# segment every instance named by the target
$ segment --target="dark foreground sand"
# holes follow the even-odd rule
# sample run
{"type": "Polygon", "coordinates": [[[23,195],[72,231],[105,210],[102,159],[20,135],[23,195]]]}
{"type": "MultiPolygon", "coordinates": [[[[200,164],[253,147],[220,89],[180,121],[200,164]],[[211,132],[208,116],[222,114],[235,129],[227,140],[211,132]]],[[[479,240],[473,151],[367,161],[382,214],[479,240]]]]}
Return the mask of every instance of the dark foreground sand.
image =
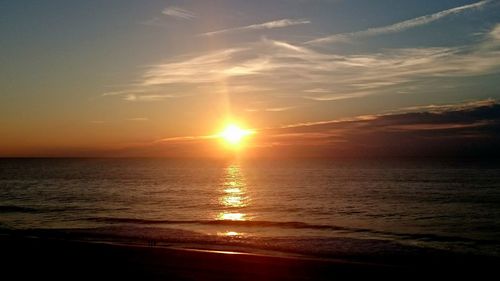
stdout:
{"type": "Polygon", "coordinates": [[[380,278],[394,280],[424,279],[440,277],[446,278],[471,276],[479,280],[500,269],[496,259],[444,262],[436,264],[412,264],[393,266],[380,261],[376,263],[360,263],[344,261],[271,256],[248,254],[231,254],[216,252],[156,247],[123,245],[22,237],[5,235],[0,237],[1,267],[0,279],[5,280],[83,280],[255,280],[347,280],[366,278],[380,278]]]}

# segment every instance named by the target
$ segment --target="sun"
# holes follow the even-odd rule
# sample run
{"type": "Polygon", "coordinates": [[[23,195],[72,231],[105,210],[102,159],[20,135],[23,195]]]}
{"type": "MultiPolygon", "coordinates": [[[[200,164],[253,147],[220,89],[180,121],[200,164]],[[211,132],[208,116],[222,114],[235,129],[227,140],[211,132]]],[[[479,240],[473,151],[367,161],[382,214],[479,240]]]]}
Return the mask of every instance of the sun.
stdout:
{"type": "Polygon", "coordinates": [[[254,131],[240,128],[238,125],[234,124],[228,124],[224,129],[218,136],[225,141],[225,142],[233,147],[236,147],[240,145],[244,138],[250,135],[254,134],[254,131]]]}

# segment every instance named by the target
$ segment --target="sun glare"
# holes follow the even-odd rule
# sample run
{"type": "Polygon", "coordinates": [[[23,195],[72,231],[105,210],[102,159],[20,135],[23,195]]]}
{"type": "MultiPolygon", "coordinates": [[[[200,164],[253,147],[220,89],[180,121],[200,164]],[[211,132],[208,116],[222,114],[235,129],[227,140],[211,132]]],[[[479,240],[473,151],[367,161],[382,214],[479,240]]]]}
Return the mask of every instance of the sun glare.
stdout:
{"type": "Polygon", "coordinates": [[[219,137],[223,139],[224,141],[232,146],[237,146],[241,143],[244,138],[254,133],[252,130],[243,129],[238,126],[234,124],[229,124],[219,135],[219,137]]]}

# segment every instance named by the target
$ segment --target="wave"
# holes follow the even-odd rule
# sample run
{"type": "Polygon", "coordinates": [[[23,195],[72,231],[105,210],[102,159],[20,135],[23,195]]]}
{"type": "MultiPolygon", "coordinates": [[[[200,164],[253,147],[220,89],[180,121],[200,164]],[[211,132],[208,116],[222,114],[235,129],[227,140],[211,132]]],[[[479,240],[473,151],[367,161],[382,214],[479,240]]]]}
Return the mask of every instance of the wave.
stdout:
{"type": "MultiPolygon", "coordinates": [[[[438,255],[444,258],[446,253],[461,253],[460,249],[456,252],[450,249],[403,243],[399,241],[364,238],[336,237],[280,236],[276,237],[244,236],[239,237],[212,235],[175,228],[148,226],[136,226],[123,224],[90,228],[36,229],[17,230],[0,227],[0,234],[7,233],[11,235],[68,240],[104,242],[137,245],[156,245],[166,247],[183,247],[201,249],[238,251],[259,253],[259,251],[274,251],[284,254],[301,255],[324,258],[348,258],[353,257],[361,259],[383,258],[384,260],[391,259],[395,261],[408,257],[421,258],[427,255],[438,255]]],[[[499,256],[498,247],[483,247],[477,254],[494,255],[499,256]]]]}
{"type": "Polygon", "coordinates": [[[39,210],[34,208],[20,206],[12,205],[0,205],[0,213],[35,213],[39,212],[39,210]]]}
{"type": "Polygon", "coordinates": [[[416,248],[398,244],[390,241],[363,239],[312,237],[246,237],[242,238],[211,235],[177,229],[146,226],[128,226],[123,225],[92,228],[66,229],[33,229],[17,230],[0,227],[0,234],[7,234],[13,236],[47,238],[51,239],[84,241],[105,242],[136,245],[154,245],[172,247],[183,247],[201,249],[228,250],[259,253],[258,250],[267,251],[276,251],[281,253],[296,254],[320,257],[332,256],[336,257],[352,255],[378,255],[382,253],[407,251],[416,248]]]}
{"type": "Polygon", "coordinates": [[[395,256],[395,260],[408,255],[419,256],[424,253],[436,252],[470,253],[500,257],[500,245],[499,241],[469,239],[462,237],[443,236],[431,234],[419,234],[395,233],[330,225],[310,224],[302,222],[244,221],[211,221],[189,220],[148,220],[129,218],[92,217],[86,220],[92,221],[107,222],[99,226],[78,228],[38,228],[16,229],[0,223],[0,234],[5,234],[73,240],[148,245],[153,241],[153,245],[180,247],[192,247],[206,249],[246,251],[262,250],[321,257],[376,256],[381,256],[385,259],[388,255],[395,256]],[[298,229],[308,228],[315,229],[345,231],[339,234],[316,233],[312,236],[306,235],[285,235],[286,231],[278,231],[279,235],[251,235],[252,231],[242,230],[241,235],[227,236],[224,232],[208,234],[202,231],[197,231],[195,227],[182,227],[182,224],[201,224],[213,226],[243,227],[256,228],[274,227],[298,229]],[[347,231],[356,232],[366,231],[361,235],[342,235],[347,231]],[[393,236],[389,239],[381,237],[380,233],[393,236]]]}
{"type": "Polygon", "coordinates": [[[270,227],[304,229],[315,229],[338,230],[351,230],[348,228],[338,226],[309,224],[307,223],[290,221],[286,222],[266,221],[250,221],[228,220],[152,220],[146,219],[124,218],[98,217],[93,217],[85,219],[90,221],[110,223],[122,223],[144,225],[173,224],[190,224],[213,225],[235,226],[250,227],[270,227]]]}
{"type": "Polygon", "coordinates": [[[441,235],[426,233],[405,233],[385,231],[370,229],[339,226],[335,225],[317,224],[312,224],[303,222],[291,221],[280,222],[274,221],[257,221],[219,220],[158,220],[127,218],[98,217],[93,217],[85,219],[89,221],[100,222],[112,224],[122,224],[145,225],[153,226],[154,225],[172,225],[193,224],[215,226],[258,228],[265,228],[270,227],[288,229],[301,229],[320,230],[336,232],[351,233],[364,233],[371,234],[375,237],[383,236],[387,238],[392,238],[396,240],[407,240],[427,242],[470,242],[482,244],[500,244],[499,240],[476,239],[458,236],[441,235]]]}
{"type": "MultiPolygon", "coordinates": [[[[33,207],[14,205],[0,205],[0,213],[30,213],[34,214],[43,213],[58,213],[72,211],[93,211],[110,210],[110,208],[98,208],[76,207],[47,207],[49,206],[41,207],[33,207]]],[[[115,208],[111,210],[128,210],[128,208],[125,207],[121,208],[115,208]]]]}

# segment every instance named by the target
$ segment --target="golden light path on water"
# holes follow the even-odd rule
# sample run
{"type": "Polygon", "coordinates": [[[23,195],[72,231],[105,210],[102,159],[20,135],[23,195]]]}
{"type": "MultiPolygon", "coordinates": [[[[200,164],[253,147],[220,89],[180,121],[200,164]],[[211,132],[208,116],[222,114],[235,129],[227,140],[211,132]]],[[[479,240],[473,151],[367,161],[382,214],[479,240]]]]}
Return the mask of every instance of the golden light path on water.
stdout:
{"type": "MultiPolygon", "coordinates": [[[[236,163],[233,163],[225,168],[223,179],[221,186],[221,196],[219,199],[219,206],[224,210],[217,215],[216,219],[221,220],[244,221],[248,219],[246,214],[241,210],[250,204],[250,199],[247,193],[245,180],[242,174],[240,165],[236,163]]],[[[244,234],[232,230],[228,230],[224,232],[218,232],[218,235],[225,236],[240,236],[244,234]]]]}

